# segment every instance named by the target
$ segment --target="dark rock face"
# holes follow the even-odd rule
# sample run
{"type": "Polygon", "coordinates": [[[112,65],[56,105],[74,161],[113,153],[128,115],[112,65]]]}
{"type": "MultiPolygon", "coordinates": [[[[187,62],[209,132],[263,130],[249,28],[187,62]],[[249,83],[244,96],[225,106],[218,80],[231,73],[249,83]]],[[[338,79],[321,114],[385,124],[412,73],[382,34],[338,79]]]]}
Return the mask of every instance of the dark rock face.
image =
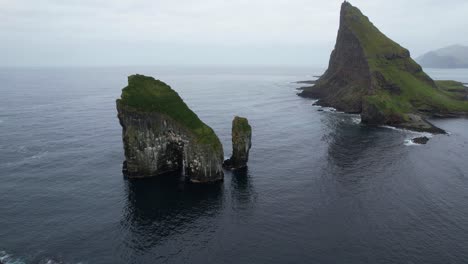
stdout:
{"type": "MultiPolygon", "coordinates": [[[[185,124],[166,113],[155,111],[146,111],[127,105],[124,99],[119,99],[117,103],[118,118],[122,127],[122,135],[126,160],[124,161],[123,172],[128,178],[142,178],[162,175],[167,173],[178,172],[185,176],[190,181],[196,183],[212,182],[222,180],[224,175],[222,170],[223,150],[219,140],[213,144],[208,144],[200,142],[199,136],[185,124]]],[[[155,86],[150,89],[161,89],[155,86]]],[[[177,96],[177,100],[183,100],[177,96]]],[[[131,81],[129,77],[129,86],[131,81]]]]}
{"type": "Polygon", "coordinates": [[[251,146],[252,129],[248,122],[246,118],[236,116],[232,123],[232,140],[233,152],[231,158],[225,161],[223,165],[229,169],[237,169],[246,167],[249,157],[249,153],[251,146]]]}
{"type": "Polygon", "coordinates": [[[335,48],[331,55],[328,70],[316,82],[315,86],[308,89],[304,89],[300,95],[305,97],[320,98],[318,104],[324,106],[332,106],[338,110],[353,113],[360,113],[362,109],[362,97],[358,95],[365,93],[371,82],[370,77],[370,71],[366,60],[365,59],[364,52],[359,41],[348,26],[345,20],[345,14],[347,10],[344,3],[340,17],[340,27],[338,34],[335,48]]]}
{"type": "Polygon", "coordinates": [[[426,144],[429,140],[429,138],[424,136],[425,137],[418,137],[413,139],[412,141],[417,144],[426,144]]]}

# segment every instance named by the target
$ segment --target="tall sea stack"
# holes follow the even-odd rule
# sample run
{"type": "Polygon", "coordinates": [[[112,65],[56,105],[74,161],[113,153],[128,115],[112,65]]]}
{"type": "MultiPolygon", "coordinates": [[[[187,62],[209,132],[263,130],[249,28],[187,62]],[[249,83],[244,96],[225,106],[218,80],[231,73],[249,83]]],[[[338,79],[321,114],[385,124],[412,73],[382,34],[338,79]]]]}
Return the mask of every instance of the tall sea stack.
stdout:
{"type": "Polygon", "coordinates": [[[233,150],[231,158],[224,162],[224,166],[229,169],[238,169],[242,168],[247,167],[248,157],[249,159],[249,153],[251,146],[252,129],[248,122],[246,118],[236,116],[233,120],[232,125],[232,146],[233,150]]]}
{"type": "Polygon", "coordinates": [[[319,99],[317,105],[330,106],[347,113],[360,113],[363,123],[379,125],[386,124],[421,131],[440,133],[444,131],[428,123],[425,118],[432,115],[446,115],[468,111],[468,102],[459,100],[459,96],[446,91],[439,83],[432,80],[410,56],[410,52],[380,32],[359,9],[345,1],[341,6],[340,23],[336,44],[330,58],[329,66],[324,75],[317,80],[315,86],[304,88],[300,96],[319,99]]]}
{"type": "Polygon", "coordinates": [[[123,89],[121,98],[117,100],[118,117],[122,128],[122,135],[125,155],[124,168],[125,175],[130,178],[141,178],[162,175],[168,173],[181,173],[190,181],[196,183],[204,183],[222,180],[224,175],[222,170],[223,150],[221,143],[212,129],[200,120],[196,114],[190,110],[177,93],[169,86],[163,82],[143,75],[133,75],[128,77],[128,86],[123,89]]]}

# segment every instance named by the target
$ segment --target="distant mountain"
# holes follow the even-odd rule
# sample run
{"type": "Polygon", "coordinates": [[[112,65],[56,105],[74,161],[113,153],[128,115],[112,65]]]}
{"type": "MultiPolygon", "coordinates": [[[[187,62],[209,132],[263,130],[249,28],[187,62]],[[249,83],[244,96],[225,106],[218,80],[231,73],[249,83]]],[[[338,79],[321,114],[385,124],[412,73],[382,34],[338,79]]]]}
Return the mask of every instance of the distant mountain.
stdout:
{"type": "Polygon", "coordinates": [[[429,52],[417,58],[416,61],[420,63],[423,67],[432,68],[468,68],[468,46],[454,45],[447,47],[429,52]]]}

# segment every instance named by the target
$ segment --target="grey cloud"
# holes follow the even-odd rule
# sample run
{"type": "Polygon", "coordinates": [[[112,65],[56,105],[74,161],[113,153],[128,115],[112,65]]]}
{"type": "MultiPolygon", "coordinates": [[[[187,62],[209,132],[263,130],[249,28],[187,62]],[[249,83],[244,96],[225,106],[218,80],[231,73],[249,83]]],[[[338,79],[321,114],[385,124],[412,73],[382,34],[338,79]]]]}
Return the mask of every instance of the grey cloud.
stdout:
{"type": "MultiPolygon", "coordinates": [[[[170,64],[295,64],[325,65],[336,37],[341,0],[322,1],[300,0],[239,0],[235,1],[213,0],[184,0],[162,1],[140,0],[67,0],[0,0],[0,50],[3,66],[51,65],[170,64]]],[[[464,32],[468,25],[465,15],[468,10],[468,1],[460,0],[435,1],[431,0],[386,0],[356,0],[351,2],[359,7],[386,34],[411,50],[413,54],[418,55],[428,50],[452,44],[468,44],[468,36],[464,32]]]]}

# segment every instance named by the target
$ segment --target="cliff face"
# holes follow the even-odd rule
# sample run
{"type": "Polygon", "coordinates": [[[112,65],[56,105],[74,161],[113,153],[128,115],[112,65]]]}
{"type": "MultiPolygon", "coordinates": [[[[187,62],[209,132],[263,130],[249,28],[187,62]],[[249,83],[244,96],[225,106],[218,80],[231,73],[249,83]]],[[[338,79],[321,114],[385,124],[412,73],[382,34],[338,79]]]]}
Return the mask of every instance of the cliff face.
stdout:
{"type": "Polygon", "coordinates": [[[247,166],[249,156],[249,152],[251,147],[251,142],[252,130],[246,118],[236,116],[233,120],[232,125],[232,142],[233,152],[231,158],[224,162],[224,166],[230,169],[234,169],[243,168],[247,166]]]}
{"type": "Polygon", "coordinates": [[[341,10],[340,23],[335,49],[333,50],[331,55],[328,69],[325,73],[316,83],[313,89],[305,89],[300,95],[306,97],[320,98],[319,104],[326,106],[332,106],[341,111],[360,113],[362,108],[362,95],[367,93],[371,83],[369,66],[366,61],[363,48],[359,40],[348,25],[347,19],[349,11],[350,5],[344,2],[341,10]]]}
{"type": "Polygon", "coordinates": [[[300,96],[319,99],[318,104],[324,106],[332,106],[341,111],[352,113],[361,113],[362,122],[372,124],[386,124],[405,127],[411,129],[435,132],[442,132],[423,119],[425,115],[430,114],[463,111],[468,111],[468,103],[455,100],[450,94],[444,92],[437,85],[410,56],[409,51],[387,37],[377,29],[362,12],[348,2],[344,2],[341,8],[339,29],[335,48],[331,55],[328,69],[323,76],[317,80],[315,86],[304,88],[300,96]]]}
{"type": "Polygon", "coordinates": [[[222,163],[223,159],[223,152],[222,145],[212,129],[205,124],[190,110],[177,93],[164,83],[153,78],[140,75],[129,76],[129,85],[122,90],[122,98],[117,100],[118,117],[122,128],[122,135],[125,155],[124,170],[125,175],[130,178],[139,178],[156,176],[171,172],[181,172],[189,181],[198,183],[218,181],[223,179],[222,163]]]}

